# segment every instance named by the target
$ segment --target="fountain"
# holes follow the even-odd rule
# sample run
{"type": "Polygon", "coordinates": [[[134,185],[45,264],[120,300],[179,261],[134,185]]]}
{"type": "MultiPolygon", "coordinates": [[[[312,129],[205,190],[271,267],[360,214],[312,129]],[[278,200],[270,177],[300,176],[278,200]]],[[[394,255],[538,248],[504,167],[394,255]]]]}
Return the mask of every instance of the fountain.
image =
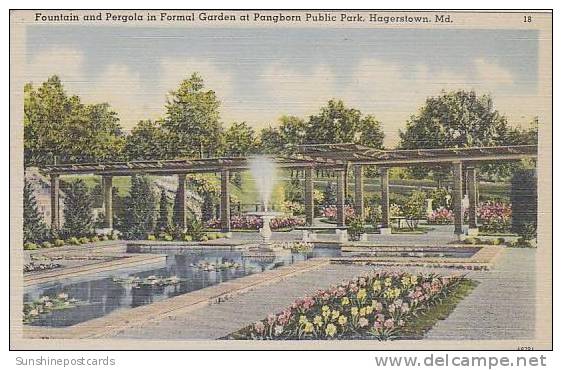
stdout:
{"type": "Polygon", "coordinates": [[[272,232],[270,226],[270,222],[274,217],[282,215],[284,213],[270,211],[268,208],[276,181],[276,166],[273,160],[267,157],[257,157],[249,159],[249,165],[251,173],[254,178],[262,207],[262,211],[248,213],[247,215],[256,216],[262,219],[263,224],[259,231],[261,239],[260,243],[249,248],[251,252],[278,252],[285,250],[279,247],[275,247],[271,240],[272,232]]]}

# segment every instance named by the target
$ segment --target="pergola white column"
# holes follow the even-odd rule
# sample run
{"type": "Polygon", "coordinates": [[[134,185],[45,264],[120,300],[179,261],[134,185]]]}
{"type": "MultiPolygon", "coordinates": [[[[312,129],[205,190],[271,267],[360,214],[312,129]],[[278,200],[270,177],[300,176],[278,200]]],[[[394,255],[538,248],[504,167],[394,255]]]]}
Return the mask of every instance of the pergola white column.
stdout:
{"type": "Polygon", "coordinates": [[[221,169],[221,185],[220,208],[220,223],[222,232],[230,232],[231,228],[230,223],[230,200],[228,182],[229,184],[229,170],[225,169],[221,169]]]}
{"type": "Polygon", "coordinates": [[[60,179],[58,174],[53,174],[50,176],[51,184],[50,192],[51,208],[51,227],[56,230],[60,229],[60,217],[59,210],[60,206],[59,202],[60,190],[60,179]]]}
{"type": "Polygon", "coordinates": [[[103,176],[102,179],[104,194],[104,199],[105,223],[104,227],[109,229],[113,229],[113,222],[112,189],[112,176],[103,176]]]}
{"type": "Polygon", "coordinates": [[[363,166],[357,163],[354,167],[354,182],[355,186],[354,191],[355,214],[362,219],[364,219],[364,194],[363,171],[363,166]]]}
{"type": "Polygon", "coordinates": [[[469,220],[469,235],[478,235],[477,215],[478,195],[478,190],[477,171],[475,167],[469,167],[466,169],[467,185],[467,190],[469,202],[469,208],[468,212],[469,220]]]}
{"type": "Polygon", "coordinates": [[[452,163],[453,175],[453,202],[454,224],[454,233],[458,235],[463,234],[463,214],[462,210],[463,190],[463,167],[462,162],[458,161],[452,163]]]}
{"type": "Polygon", "coordinates": [[[342,170],[336,170],[337,176],[337,195],[336,199],[337,221],[337,227],[341,227],[345,226],[345,172],[342,168],[342,170]]]}
{"type": "Polygon", "coordinates": [[[187,227],[187,217],[186,194],[186,174],[178,174],[178,184],[177,191],[178,195],[177,196],[179,200],[177,212],[178,212],[179,225],[182,230],[185,230],[187,227]]]}
{"type": "Polygon", "coordinates": [[[306,223],[308,226],[312,226],[313,221],[314,217],[314,169],[313,167],[309,167],[305,169],[305,187],[304,192],[306,223]]]}
{"type": "Polygon", "coordinates": [[[384,235],[391,234],[390,208],[389,195],[389,167],[380,167],[379,169],[381,193],[381,204],[382,216],[380,233],[384,235]]]}

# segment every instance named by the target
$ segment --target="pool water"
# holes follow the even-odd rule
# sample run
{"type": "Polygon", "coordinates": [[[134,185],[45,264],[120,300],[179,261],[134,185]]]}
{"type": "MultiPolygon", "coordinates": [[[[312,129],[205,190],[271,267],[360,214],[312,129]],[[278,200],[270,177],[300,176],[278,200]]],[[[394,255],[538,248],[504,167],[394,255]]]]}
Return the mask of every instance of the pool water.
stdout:
{"type": "Polygon", "coordinates": [[[69,298],[77,299],[79,303],[74,307],[62,310],[56,310],[40,316],[29,325],[63,327],[69,326],[106,315],[116,310],[137,307],[214,285],[241,277],[316,257],[340,256],[339,249],[317,247],[310,254],[290,253],[277,255],[273,258],[258,258],[244,257],[242,251],[208,250],[192,251],[186,250],[170,252],[171,251],[150,252],[166,254],[166,261],[164,265],[139,267],[135,269],[117,270],[101,273],[90,276],[34,286],[26,289],[23,302],[31,302],[43,296],[55,296],[61,293],[68,294],[69,298]],[[167,277],[176,276],[181,280],[178,284],[163,286],[146,286],[136,287],[113,280],[135,277],[146,278],[150,276],[167,277]],[[203,263],[221,264],[227,262],[241,265],[236,269],[228,269],[217,271],[207,271],[197,266],[203,263]]]}

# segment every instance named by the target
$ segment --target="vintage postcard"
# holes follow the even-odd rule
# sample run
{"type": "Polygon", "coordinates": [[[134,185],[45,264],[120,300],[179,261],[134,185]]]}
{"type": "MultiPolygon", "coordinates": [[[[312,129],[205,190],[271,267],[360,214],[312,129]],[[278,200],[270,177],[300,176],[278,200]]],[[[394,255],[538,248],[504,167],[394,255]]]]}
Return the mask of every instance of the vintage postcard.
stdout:
{"type": "Polygon", "coordinates": [[[552,348],[552,11],[472,11],[48,10],[13,10],[10,14],[10,126],[11,130],[10,213],[10,332],[12,349],[416,349],[543,350],[552,348]]]}

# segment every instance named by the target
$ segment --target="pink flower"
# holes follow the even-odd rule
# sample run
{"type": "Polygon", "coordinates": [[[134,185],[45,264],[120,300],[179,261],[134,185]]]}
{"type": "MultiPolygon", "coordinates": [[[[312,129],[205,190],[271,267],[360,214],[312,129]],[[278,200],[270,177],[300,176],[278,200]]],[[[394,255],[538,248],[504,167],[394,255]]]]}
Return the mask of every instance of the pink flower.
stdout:
{"type": "Polygon", "coordinates": [[[390,319],[388,319],[384,322],[384,326],[389,329],[395,328],[394,327],[394,321],[391,317],[390,319]]]}
{"type": "Polygon", "coordinates": [[[262,334],[264,332],[265,328],[265,326],[263,322],[259,321],[254,324],[254,329],[258,334],[262,334]]]}

